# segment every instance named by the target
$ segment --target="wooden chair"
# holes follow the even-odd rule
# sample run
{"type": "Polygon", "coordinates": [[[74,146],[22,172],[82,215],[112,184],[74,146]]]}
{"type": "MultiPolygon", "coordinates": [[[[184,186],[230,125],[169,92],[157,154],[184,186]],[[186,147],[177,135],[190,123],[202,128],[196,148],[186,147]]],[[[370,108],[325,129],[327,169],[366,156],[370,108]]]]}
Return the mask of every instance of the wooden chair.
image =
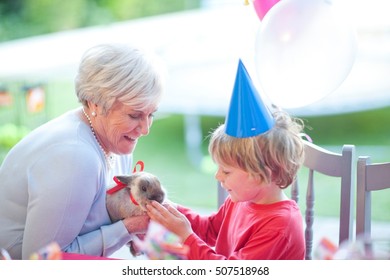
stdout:
{"type": "MultiPolygon", "coordinates": [[[[341,182],[339,186],[340,190],[340,205],[339,228],[339,244],[346,240],[352,240],[353,228],[354,183],[355,165],[355,145],[343,145],[341,153],[334,153],[310,142],[305,141],[305,159],[302,169],[305,167],[308,171],[308,178],[306,194],[306,208],[304,214],[306,226],[305,229],[306,255],[306,259],[312,259],[313,239],[314,208],[315,196],[315,186],[314,173],[319,173],[328,176],[335,177],[339,177],[341,182]]],[[[298,202],[299,196],[299,184],[303,182],[298,177],[291,187],[291,198],[298,202]]],[[[330,184],[330,188],[335,187],[330,184]]]]}
{"type": "Polygon", "coordinates": [[[386,189],[390,189],[390,162],[378,163],[371,163],[371,160],[369,156],[361,156],[358,158],[357,169],[357,189],[356,212],[356,237],[363,237],[367,239],[371,239],[371,192],[386,189]]]}

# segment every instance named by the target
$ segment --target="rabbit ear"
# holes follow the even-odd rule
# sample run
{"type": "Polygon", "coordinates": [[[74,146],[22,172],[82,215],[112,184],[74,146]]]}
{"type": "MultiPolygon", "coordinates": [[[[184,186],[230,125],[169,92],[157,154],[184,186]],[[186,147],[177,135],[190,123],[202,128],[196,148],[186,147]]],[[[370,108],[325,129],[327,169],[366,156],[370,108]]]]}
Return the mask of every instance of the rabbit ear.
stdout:
{"type": "Polygon", "coordinates": [[[114,176],[113,179],[114,181],[117,185],[111,188],[106,191],[107,194],[112,194],[123,189],[127,187],[130,188],[130,185],[133,179],[131,176],[114,176]]]}
{"type": "Polygon", "coordinates": [[[126,185],[129,185],[133,179],[133,177],[132,176],[128,176],[122,175],[124,176],[116,176],[117,180],[126,185]]]}

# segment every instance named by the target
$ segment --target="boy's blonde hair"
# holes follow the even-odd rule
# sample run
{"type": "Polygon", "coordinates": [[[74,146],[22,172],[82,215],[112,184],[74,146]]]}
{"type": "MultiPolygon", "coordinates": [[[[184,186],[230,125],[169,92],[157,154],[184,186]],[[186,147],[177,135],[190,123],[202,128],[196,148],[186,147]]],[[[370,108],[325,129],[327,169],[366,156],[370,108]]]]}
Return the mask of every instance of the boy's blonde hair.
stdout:
{"type": "Polygon", "coordinates": [[[299,119],[293,118],[283,111],[277,111],[272,114],[275,120],[275,126],[263,134],[246,138],[238,138],[230,136],[225,133],[225,124],[221,125],[212,133],[209,145],[209,152],[215,162],[221,164],[239,168],[263,180],[268,183],[274,181],[279,187],[284,188],[288,187],[294,180],[304,158],[304,144],[300,135],[303,129],[303,122],[299,119]]]}

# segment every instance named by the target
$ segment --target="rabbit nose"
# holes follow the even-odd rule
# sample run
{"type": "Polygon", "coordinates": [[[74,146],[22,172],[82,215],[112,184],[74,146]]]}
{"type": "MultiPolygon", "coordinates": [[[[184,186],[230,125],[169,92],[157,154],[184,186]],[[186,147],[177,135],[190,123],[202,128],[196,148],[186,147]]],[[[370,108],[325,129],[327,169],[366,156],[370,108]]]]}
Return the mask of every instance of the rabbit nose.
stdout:
{"type": "Polygon", "coordinates": [[[159,194],[155,194],[150,196],[149,199],[150,200],[154,200],[160,203],[162,203],[164,199],[164,197],[165,197],[163,193],[159,194]]]}

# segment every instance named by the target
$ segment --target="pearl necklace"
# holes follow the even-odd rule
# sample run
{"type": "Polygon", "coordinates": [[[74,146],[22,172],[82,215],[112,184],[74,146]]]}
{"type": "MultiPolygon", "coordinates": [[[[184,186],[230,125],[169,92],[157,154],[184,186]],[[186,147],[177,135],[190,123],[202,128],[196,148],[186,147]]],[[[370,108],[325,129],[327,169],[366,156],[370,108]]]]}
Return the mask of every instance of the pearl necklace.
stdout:
{"type": "Polygon", "coordinates": [[[95,139],[103,153],[108,164],[109,168],[113,168],[116,159],[115,158],[113,155],[109,154],[105,151],[96,135],[96,134],[92,125],[92,122],[89,116],[85,111],[83,107],[83,112],[88,121],[93,135],[95,139]]]}

